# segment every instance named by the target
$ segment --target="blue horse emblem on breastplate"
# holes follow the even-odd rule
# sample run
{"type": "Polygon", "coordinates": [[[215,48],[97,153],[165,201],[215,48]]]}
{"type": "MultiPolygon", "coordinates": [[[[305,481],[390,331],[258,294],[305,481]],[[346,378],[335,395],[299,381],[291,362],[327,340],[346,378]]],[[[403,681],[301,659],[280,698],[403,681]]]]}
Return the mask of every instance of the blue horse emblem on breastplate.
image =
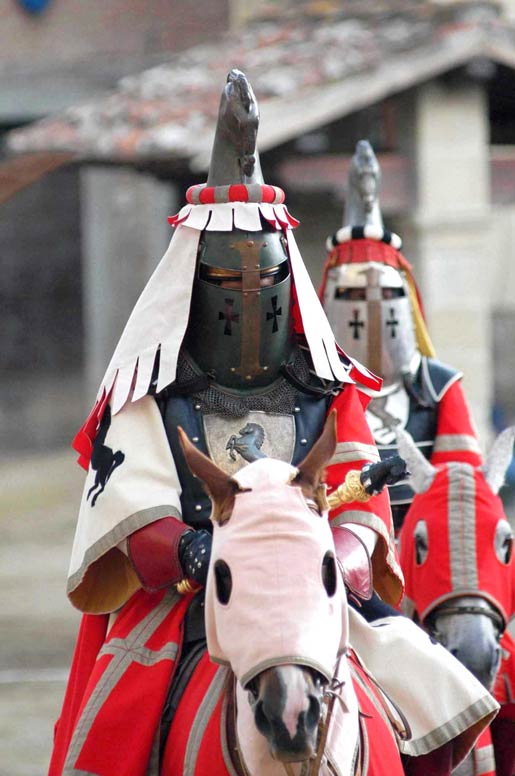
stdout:
{"type": "Polygon", "coordinates": [[[262,426],[256,423],[248,422],[239,432],[240,436],[231,435],[227,443],[226,448],[229,452],[231,460],[236,461],[237,459],[236,452],[246,461],[250,463],[256,460],[267,457],[261,449],[265,438],[265,432],[262,426]]]}

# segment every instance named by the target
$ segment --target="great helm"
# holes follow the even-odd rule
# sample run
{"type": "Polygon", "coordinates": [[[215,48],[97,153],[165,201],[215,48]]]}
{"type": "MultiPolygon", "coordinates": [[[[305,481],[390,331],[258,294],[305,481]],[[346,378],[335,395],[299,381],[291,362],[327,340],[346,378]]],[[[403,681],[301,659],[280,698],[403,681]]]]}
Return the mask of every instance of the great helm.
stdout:
{"type": "Polygon", "coordinates": [[[434,355],[422,315],[418,294],[409,263],[400,252],[401,241],[398,236],[384,229],[379,203],[380,168],[372,147],[366,139],[357,143],[355,154],[350,164],[344,226],[327,240],[328,257],[320,294],[324,308],[337,340],[347,352],[383,378],[385,387],[400,380],[418,365],[418,354],[434,355]]]}
{"type": "MultiPolygon", "coordinates": [[[[235,390],[266,386],[277,378],[281,365],[288,360],[292,348],[293,334],[290,310],[291,280],[286,243],[283,233],[262,219],[262,231],[247,231],[235,228],[230,231],[203,230],[200,240],[188,326],[183,345],[185,352],[201,371],[207,374],[217,383],[235,390]]],[[[222,95],[207,185],[190,188],[187,197],[192,204],[230,202],[232,195],[241,197],[242,191],[247,202],[258,201],[282,202],[282,192],[274,187],[264,185],[256,144],[259,117],[257,103],[250,85],[244,74],[232,69],[222,95]]]]}

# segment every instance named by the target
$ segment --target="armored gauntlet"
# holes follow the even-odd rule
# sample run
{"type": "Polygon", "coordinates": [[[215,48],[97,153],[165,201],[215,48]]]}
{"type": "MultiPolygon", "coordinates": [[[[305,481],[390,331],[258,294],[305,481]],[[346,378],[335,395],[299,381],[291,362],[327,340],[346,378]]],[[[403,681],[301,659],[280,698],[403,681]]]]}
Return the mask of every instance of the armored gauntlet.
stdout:
{"type": "Polygon", "coordinates": [[[406,468],[406,462],[397,454],[375,464],[368,464],[363,467],[361,474],[361,482],[369,495],[376,495],[380,493],[386,485],[391,485],[409,476],[409,473],[406,468]]]}
{"type": "Polygon", "coordinates": [[[181,538],[179,545],[179,559],[185,577],[190,580],[200,585],[204,586],[206,582],[211,552],[212,538],[211,534],[205,530],[191,530],[184,534],[181,538]]]}

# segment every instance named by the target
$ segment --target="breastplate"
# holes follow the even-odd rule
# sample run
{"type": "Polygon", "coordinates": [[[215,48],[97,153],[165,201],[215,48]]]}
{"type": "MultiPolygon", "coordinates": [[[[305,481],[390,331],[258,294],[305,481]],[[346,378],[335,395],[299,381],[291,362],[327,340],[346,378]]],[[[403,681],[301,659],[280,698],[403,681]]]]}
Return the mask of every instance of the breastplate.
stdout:
{"type": "Polygon", "coordinates": [[[192,475],[186,463],[178,437],[177,426],[181,426],[193,443],[227,472],[232,473],[255,458],[265,456],[279,458],[296,465],[305,457],[321,433],[326,417],[329,399],[310,396],[299,392],[295,396],[293,413],[271,413],[260,411],[251,411],[243,417],[233,417],[204,413],[201,402],[190,396],[169,396],[158,401],[182,490],[181,497],[182,516],[185,523],[195,528],[211,529],[210,519],[211,504],[199,480],[192,475]]]}

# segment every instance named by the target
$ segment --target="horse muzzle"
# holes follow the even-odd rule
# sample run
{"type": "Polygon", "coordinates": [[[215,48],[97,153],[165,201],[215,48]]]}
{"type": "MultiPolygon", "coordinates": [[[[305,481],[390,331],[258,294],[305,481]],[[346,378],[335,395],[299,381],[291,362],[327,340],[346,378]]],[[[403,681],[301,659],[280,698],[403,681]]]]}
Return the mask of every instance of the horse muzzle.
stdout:
{"type": "Polygon", "coordinates": [[[249,688],[251,695],[251,704],[257,729],[267,740],[271,754],[277,760],[284,762],[300,762],[313,757],[316,752],[319,722],[322,714],[323,684],[320,675],[310,669],[297,665],[273,667],[264,671],[254,679],[249,688]]]}

